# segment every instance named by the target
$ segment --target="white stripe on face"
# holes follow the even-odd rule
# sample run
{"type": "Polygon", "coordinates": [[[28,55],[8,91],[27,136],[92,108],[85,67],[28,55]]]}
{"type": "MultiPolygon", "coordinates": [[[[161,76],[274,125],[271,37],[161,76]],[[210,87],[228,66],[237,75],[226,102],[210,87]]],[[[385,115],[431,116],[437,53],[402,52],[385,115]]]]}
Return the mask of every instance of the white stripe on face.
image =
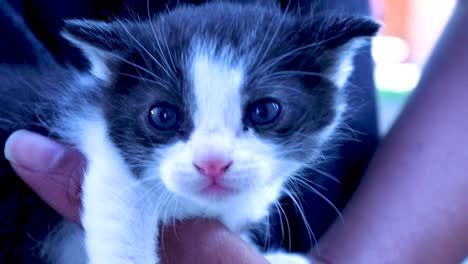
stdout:
{"type": "Polygon", "coordinates": [[[244,72],[242,65],[239,63],[233,63],[232,56],[227,50],[218,54],[213,54],[213,49],[206,45],[200,45],[193,49],[193,55],[191,63],[191,72],[193,92],[195,98],[196,108],[193,117],[195,131],[206,133],[221,132],[237,132],[242,129],[241,89],[243,84],[244,72]]]}
{"type": "Polygon", "coordinates": [[[223,51],[215,54],[211,45],[197,45],[192,49],[193,53],[190,67],[195,107],[193,114],[194,130],[192,134],[190,142],[194,161],[214,158],[230,160],[235,138],[242,130],[242,108],[241,93],[244,77],[244,71],[241,63],[234,63],[232,54],[226,49],[223,51]]]}

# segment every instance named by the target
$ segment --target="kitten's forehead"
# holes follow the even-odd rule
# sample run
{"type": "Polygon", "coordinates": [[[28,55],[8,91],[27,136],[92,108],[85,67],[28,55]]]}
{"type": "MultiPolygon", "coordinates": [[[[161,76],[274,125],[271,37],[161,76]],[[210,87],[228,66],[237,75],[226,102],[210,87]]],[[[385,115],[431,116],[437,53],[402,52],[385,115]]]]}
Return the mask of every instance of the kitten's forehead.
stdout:
{"type": "Polygon", "coordinates": [[[192,88],[194,101],[193,112],[193,120],[195,129],[210,133],[215,132],[222,132],[217,130],[223,129],[232,132],[241,129],[242,113],[241,91],[245,77],[245,73],[243,60],[238,58],[234,58],[234,52],[227,46],[218,52],[214,52],[213,47],[214,43],[204,40],[200,41],[194,41],[190,51],[189,68],[190,84],[192,88]]]}
{"type": "Polygon", "coordinates": [[[179,8],[170,13],[161,16],[155,23],[155,27],[159,27],[170,46],[187,47],[186,44],[198,39],[208,39],[213,40],[211,48],[220,51],[224,49],[228,44],[237,55],[245,55],[249,53],[256,53],[257,49],[262,46],[266,49],[268,45],[273,44],[270,41],[273,37],[278,43],[295,22],[292,16],[286,13],[282,13],[279,9],[253,5],[242,5],[223,3],[210,3],[209,5],[201,6],[196,8],[184,7],[179,8]]]}

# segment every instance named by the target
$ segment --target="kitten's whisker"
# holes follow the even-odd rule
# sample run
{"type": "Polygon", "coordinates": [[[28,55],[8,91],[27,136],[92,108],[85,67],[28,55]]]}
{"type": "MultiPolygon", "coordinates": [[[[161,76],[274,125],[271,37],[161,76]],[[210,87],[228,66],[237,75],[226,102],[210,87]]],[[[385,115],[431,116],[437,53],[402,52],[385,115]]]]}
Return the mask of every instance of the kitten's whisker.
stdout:
{"type": "Polygon", "coordinates": [[[146,199],[151,196],[151,194],[159,191],[160,188],[161,190],[163,186],[160,185],[162,184],[158,184],[158,185],[153,186],[144,191],[142,195],[135,201],[132,207],[134,207],[132,208],[138,207],[141,202],[145,203],[149,201],[146,201],[146,199]]]}
{"type": "MultiPolygon", "coordinates": [[[[309,224],[305,215],[304,210],[302,206],[299,201],[295,198],[293,193],[292,193],[286,189],[283,190],[283,191],[291,200],[295,206],[297,208],[301,218],[302,218],[304,224],[308,233],[309,239],[314,241],[314,244],[318,245],[317,244],[317,239],[309,224]]],[[[318,251],[319,251],[318,247],[317,250],[318,251]]]]}
{"type": "Polygon", "coordinates": [[[311,180],[304,176],[302,176],[299,174],[297,175],[296,175],[290,179],[293,182],[300,184],[308,189],[310,188],[309,185],[313,185],[322,190],[327,191],[329,190],[325,187],[311,180]]]}
{"type": "MultiPolygon", "coordinates": [[[[173,209],[173,214],[171,215],[176,215],[175,211],[176,211],[177,208],[179,208],[178,205],[179,200],[177,196],[174,196],[173,201],[174,199],[174,206],[170,207],[173,209]]],[[[176,223],[176,218],[174,217],[172,217],[172,224],[174,227],[175,229],[176,223]]]]}
{"type": "MultiPolygon", "coordinates": [[[[326,80],[330,82],[332,82],[332,81],[329,76],[324,75],[319,73],[309,72],[293,71],[287,72],[289,71],[284,71],[280,72],[275,72],[270,74],[266,74],[261,77],[255,79],[254,83],[256,88],[258,89],[257,86],[260,87],[270,87],[272,86],[284,88],[286,87],[278,81],[291,78],[291,76],[296,75],[301,75],[318,77],[326,80]]],[[[306,93],[303,91],[297,91],[297,89],[291,89],[290,87],[290,90],[296,93],[301,93],[307,96],[310,96],[311,94],[306,93]]]]}
{"type": "Polygon", "coordinates": [[[321,73],[304,71],[296,70],[289,70],[285,71],[277,71],[271,74],[266,75],[265,77],[270,77],[273,81],[275,76],[275,78],[282,77],[288,77],[296,75],[301,75],[318,77],[331,81],[330,76],[326,75],[321,73]]]}
{"type": "Polygon", "coordinates": [[[264,248],[270,248],[271,244],[271,217],[270,215],[272,214],[267,214],[266,220],[265,221],[265,225],[264,230],[265,228],[264,248]]]}
{"type": "MultiPolygon", "coordinates": [[[[152,226],[158,226],[157,230],[159,231],[161,226],[161,221],[163,213],[161,212],[165,209],[163,209],[163,205],[166,204],[168,199],[170,199],[169,194],[167,193],[163,193],[161,197],[160,196],[156,204],[156,207],[153,208],[153,210],[150,222],[152,226]]],[[[164,232],[159,232],[160,236],[158,239],[160,241],[164,241],[164,232]]],[[[158,246],[161,246],[161,252],[166,252],[166,250],[164,250],[164,243],[158,243],[158,246]]]]}
{"type": "Polygon", "coordinates": [[[267,89],[271,89],[272,86],[279,89],[280,88],[283,90],[291,92],[293,94],[299,94],[297,95],[308,97],[312,95],[301,90],[296,89],[281,83],[275,83],[273,84],[269,82],[272,80],[267,80],[264,82],[260,82],[254,81],[253,85],[254,89],[259,90],[267,89]]]}
{"type": "MultiPolygon", "coordinates": [[[[304,164],[291,161],[283,161],[282,163],[286,165],[298,167],[300,167],[300,168],[297,173],[300,173],[305,171],[306,170],[310,170],[316,173],[329,179],[338,184],[340,184],[340,180],[328,173],[318,168],[318,165],[320,165],[320,163],[310,164],[304,163],[304,164]]],[[[322,162],[324,163],[328,162],[326,161],[322,162]]]]}
{"type": "Polygon", "coordinates": [[[119,75],[127,77],[133,78],[140,81],[146,82],[160,86],[162,86],[166,88],[169,88],[166,85],[159,81],[146,78],[142,77],[141,75],[139,76],[131,74],[121,72],[117,72],[116,75],[119,75]]]}
{"type": "Polygon", "coordinates": [[[297,199],[303,201],[303,193],[300,188],[298,184],[298,182],[290,181],[289,181],[284,185],[287,186],[288,191],[289,189],[293,194],[294,192],[295,197],[297,197],[297,199]]]}
{"type": "Polygon", "coordinates": [[[337,35],[327,39],[310,43],[311,44],[301,46],[272,59],[268,61],[264,64],[261,64],[259,68],[256,70],[255,75],[262,76],[279,62],[289,57],[295,56],[299,56],[302,52],[304,52],[309,49],[322,46],[325,42],[331,41],[340,37],[341,37],[341,35],[337,35]]]}
{"type": "MultiPolygon", "coordinates": [[[[156,80],[155,81],[159,82],[159,86],[160,88],[164,88],[167,92],[172,93],[173,93],[173,89],[170,88],[172,87],[171,83],[168,83],[170,82],[159,77],[154,79],[156,80]]],[[[136,70],[138,74],[141,78],[144,78],[141,73],[139,69],[136,69],[136,70]]],[[[149,96],[155,96],[150,94],[149,94],[149,96]]],[[[151,91],[154,89],[150,89],[151,91]]]]}
{"type": "Polygon", "coordinates": [[[331,201],[323,194],[311,185],[308,185],[309,189],[312,191],[321,198],[329,204],[335,211],[341,222],[345,222],[344,221],[343,217],[339,209],[334,205],[332,201],[331,201]]]}
{"type": "MultiPolygon", "coordinates": [[[[310,169],[311,170],[337,183],[338,184],[340,184],[340,182],[337,178],[326,172],[318,168],[318,165],[325,163],[327,163],[327,158],[323,157],[323,162],[313,162],[312,160],[307,162],[299,162],[288,160],[281,160],[281,164],[290,166],[291,167],[295,167],[300,168],[300,170],[310,169]]],[[[281,156],[275,157],[275,158],[279,159],[284,159],[284,156],[289,154],[286,151],[286,154],[282,153],[281,152],[281,156]]]]}
{"type": "MultiPolygon", "coordinates": [[[[171,196],[172,199],[169,199],[168,204],[165,208],[166,208],[166,212],[164,214],[163,219],[165,219],[167,221],[168,217],[166,216],[165,216],[167,212],[171,209],[172,209],[172,214],[170,215],[174,216],[176,215],[176,211],[178,207],[178,200],[176,196],[171,196]],[[173,204],[169,204],[170,201],[173,204]]],[[[176,225],[176,221],[177,221],[175,217],[171,217],[170,222],[166,222],[163,224],[165,225],[169,224],[172,225],[172,231],[177,240],[178,239],[179,239],[177,234],[176,225]]],[[[161,241],[164,241],[164,233],[162,233],[161,241]]]]}
{"type": "MultiPolygon", "coordinates": [[[[272,37],[271,37],[267,47],[265,48],[263,48],[263,44],[261,50],[263,50],[263,54],[261,59],[258,61],[261,63],[263,62],[266,56],[270,50],[273,44],[276,40],[279,32],[287,16],[287,12],[285,11],[286,12],[281,12],[281,19],[277,25],[275,32],[274,32],[272,37]]],[[[286,9],[287,10],[288,10],[291,2],[289,1],[287,6],[286,9]]]]}
{"type": "Polygon", "coordinates": [[[361,138],[366,136],[368,134],[367,133],[360,131],[351,127],[346,121],[342,121],[339,128],[346,131],[349,131],[349,133],[337,131],[339,132],[335,133],[336,137],[340,137],[341,140],[349,141],[358,142],[358,143],[362,141],[361,138]],[[353,135],[349,137],[347,137],[343,136],[345,135],[349,135],[350,132],[353,135]]]}
{"type": "Polygon", "coordinates": [[[329,179],[339,184],[340,184],[340,182],[337,178],[326,172],[322,170],[315,167],[308,167],[308,169],[310,169],[319,174],[320,175],[324,176],[329,179]]]}
{"type": "MultiPolygon", "coordinates": [[[[255,55],[253,56],[255,61],[257,61],[260,65],[262,62],[263,61],[259,60],[260,56],[265,57],[265,53],[264,50],[265,50],[264,46],[266,43],[267,39],[270,35],[270,31],[275,23],[275,21],[271,20],[262,39],[259,46],[261,48],[256,49],[255,55]],[[263,51],[263,56],[262,54],[263,51]]],[[[261,24],[262,20],[261,21],[260,19],[259,24],[261,24]]],[[[257,26],[257,31],[258,29],[258,24],[257,26]]]]}
{"type": "MultiPolygon", "coordinates": [[[[175,66],[174,62],[173,62],[171,54],[168,48],[167,41],[165,46],[166,48],[166,52],[167,52],[170,59],[171,65],[169,65],[169,63],[162,49],[161,44],[154,28],[153,22],[150,13],[150,0],[147,0],[147,13],[150,26],[154,39],[158,47],[158,49],[159,53],[163,60],[163,62],[169,71],[170,73],[170,77],[176,82],[177,78],[174,72],[175,66]]],[[[168,6],[166,3],[166,8],[168,8],[168,6]]]]}
{"type": "Polygon", "coordinates": [[[167,219],[167,212],[169,203],[171,200],[173,196],[170,192],[164,190],[159,193],[159,196],[155,202],[155,206],[153,209],[153,215],[151,221],[152,225],[158,225],[161,223],[158,221],[166,221],[167,219]]]}
{"type": "MultiPolygon", "coordinates": [[[[271,233],[270,220],[270,214],[267,215],[266,223],[264,228],[265,228],[264,247],[269,248],[270,244],[271,244],[270,239],[271,241],[271,236],[270,231],[271,233]]],[[[258,181],[256,181],[257,185],[259,185],[265,192],[268,191],[268,186],[264,185],[266,184],[261,183],[258,181]]],[[[275,199],[274,203],[278,202],[275,199]]],[[[282,228],[282,224],[281,222],[281,226],[282,228]]]]}
{"type": "Polygon", "coordinates": [[[130,61],[119,55],[112,53],[110,53],[109,56],[113,57],[116,59],[128,64],[129,65],[141,70],[146,73],[150,75],[154,78],[156,79],[160,79],[160,77],[156,75],[156,74],[141,66],[135,63],[130,61]]]}
{"type": "Polygon", "coordinates": [[[288,248],[290,251],[292,247],[291,236],[291,231],[290,224],[288,216],[284,210],[281,205],[278,201],[275,201],[274,204],[279,214],[280,218],[281,228],[282,236],[281,245],[283,242],[285,237],[283,224],[282,217],[283,216],[286,223],[287,230],[288,236],[288,248]]]}
{"type": "MultiPolygon", "coordinates": [[[[161,182],[161,178],[157,176],[152,176],[154,177],[148,177],[141,179],[139,179],[137,183],[140,184],[146,184],[148,182],[156,181],[159,185],[161,182]]],[[[165,185],[161,185],[162,187],[165,185]]],[[[152,164],[147,164],[150,165],[152,164]]]]}
{"type": "MultiPolygon", "coordinates": [[[[161,70],[165,72],[168,76],[172,77],[172,76],[164,66],[154,57],[152,53],[147,50],[141,42],[136,39],[124,23],[123,23],[119,20],[117,20],[118,22],[132,40],[149,56],[156,65],[160,67],[161,70]]],[[[145,57],[142,53],[142,58],[145,58],[146,56],[145,57]]]]}

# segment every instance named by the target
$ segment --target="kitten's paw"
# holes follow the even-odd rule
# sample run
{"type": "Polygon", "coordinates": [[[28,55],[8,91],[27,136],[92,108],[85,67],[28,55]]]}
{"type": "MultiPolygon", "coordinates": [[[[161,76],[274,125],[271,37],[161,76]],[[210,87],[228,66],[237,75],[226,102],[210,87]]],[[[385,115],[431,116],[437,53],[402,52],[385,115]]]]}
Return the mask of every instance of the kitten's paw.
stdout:
{"type": "Polygon", "coordinates": [[[273,253],[269,253],[265,254],[265,258],[272,264],[313,264],[313,262],[301,254],[292,253],[278,252],[271,252],[273,253]]]}

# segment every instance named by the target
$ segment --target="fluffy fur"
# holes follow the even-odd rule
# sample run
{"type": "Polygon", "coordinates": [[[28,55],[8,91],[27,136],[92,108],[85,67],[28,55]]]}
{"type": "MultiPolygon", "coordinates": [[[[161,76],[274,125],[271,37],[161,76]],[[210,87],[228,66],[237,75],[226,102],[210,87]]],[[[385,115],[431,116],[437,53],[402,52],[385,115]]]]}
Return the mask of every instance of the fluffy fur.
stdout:
{"type": "MultiPolygon", "coordinates": [[[[217,218],[234,232],[245,232],[248,226],[265,218],[271,206],[283,193],[285,183],[304,167],[311,166],[325,144],[330,140],[344,110],[343,88],[351,71],[354,52],[364,40],[376,33],[378,25],[368,18],[358,17],[314,16],[301,18],[281,12],[273,7],[224,3],[212,3],[197,7],[181,7],[148,21],[117,21],[110,23],[79,20],[67,21],[63,35],[85,53],[92,65],[90,73],[79,73],[72,69],[35,69],[0,88],[5,95],[0,99],[1,111],[0,128],[9,132],[19,128],[45,129],[51,135],[78,148],[88,158],[88,166],[83,185],[83,201],[82,222],[85,231],[66,221],[50,235],[43,247],[44,256],[52,263],[122,263],[158,263],[157,248],[157,228],[160,223],[195,217],[217,218]],[[161,102],[177,113],[176,126],[167,130],[155,128],[148,116],[161,102]],[[215,183],[203,174],[196,165],[211,158],[229,161],[229,167],[215,183]],[[254,123],[251,114],[256,111],[272,111],[274,106],[280,112],[273,121],[261,125],[254,123]],[[203,191],[214,184],[216,192],[203,191]],[[12,95],[22,94],[21,102],[12,95]],[[275,102],[265,106],[261,102],[275,102]]],[[[277,253],[268,257],[273,263],[304,263],[300,257],[277,253]]],[[[11,67],[1,66],[0,77],[12,73],[11,67]]]]}

